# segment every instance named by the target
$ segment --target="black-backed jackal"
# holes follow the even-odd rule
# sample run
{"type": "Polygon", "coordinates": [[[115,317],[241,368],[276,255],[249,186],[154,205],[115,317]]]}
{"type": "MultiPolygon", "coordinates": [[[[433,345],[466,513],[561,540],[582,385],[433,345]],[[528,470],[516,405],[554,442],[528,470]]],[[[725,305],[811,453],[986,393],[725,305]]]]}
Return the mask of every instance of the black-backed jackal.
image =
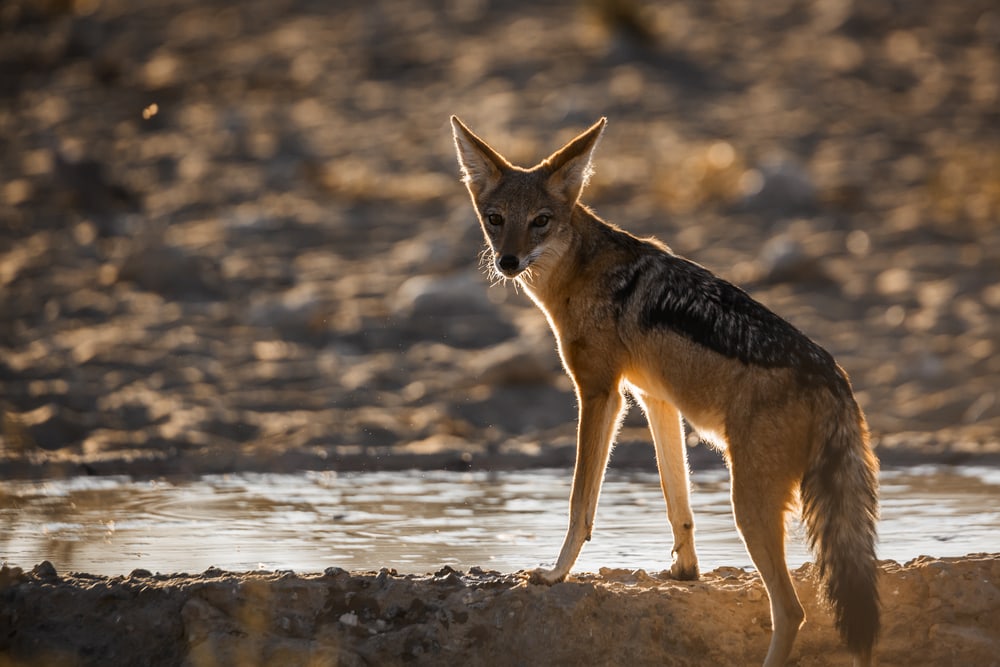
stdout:
{"type": "Polygon", "coordinates": [[[879,628],[875,541],[877,514],[877,461],[870,447],[867,427],[847,377],[829,353],[744,292],[654,240],[639,239],[597,217],[578,200],[590,173],[591,156],[605,125],[604,118],[536,166],[526,169],[513,165],[452,116],[455,143],[462,172],[493,257],[495,274],[518,282],[545,314],[555,334],[564,367],[574,382],[579,404],[578,441],[567,534],[554,568],[533,570],[531,580],[549,585],[566,578],[591,530],[605,469],[625,403],[624,390],[643,406],[651,429],[674,542],[671,575],[685,580],[698,577],[682,416],[704,437],[724,451],[730,471],[732,503],[737,527],[769,594],[773,630],[765,666],[784,665],[804,616],[785,562],[785,515],[800,502],[807,533],[839,630],[858,665],[869,665],[879,628]]]}

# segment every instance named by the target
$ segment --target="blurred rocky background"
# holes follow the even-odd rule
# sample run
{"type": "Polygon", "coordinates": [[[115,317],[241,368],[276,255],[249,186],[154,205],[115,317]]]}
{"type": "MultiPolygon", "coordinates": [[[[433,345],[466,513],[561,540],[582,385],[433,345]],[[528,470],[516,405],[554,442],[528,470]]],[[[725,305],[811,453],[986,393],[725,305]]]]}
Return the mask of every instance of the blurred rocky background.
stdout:
{"type": "MultiPolygon", "coordinates": [[[[543,317],[513,286],[491,285],[478,268],[483,242],[457,171],[447,118],[454,112],[517,163],[533,164],[603,114],[610,120],[585,200],[602,216],[638,234],[652,234],[749,291],[833,352],[851,376],[884,458],[922,456],[954,461],[1000,452],[1000,10],[995,1],[785,0],[578,1],[466,0],[1,0],[0,25],[0,469],[9,475],[69,471],[189,472],[279,466],[386,467],[426,459],[447,466],[488,465],[509,454],[549,463],[571,460],[576,406],[543,317]]],[[[647,441],[642,416],[633,410],[621,436],[625,445],[647,441]]]]}

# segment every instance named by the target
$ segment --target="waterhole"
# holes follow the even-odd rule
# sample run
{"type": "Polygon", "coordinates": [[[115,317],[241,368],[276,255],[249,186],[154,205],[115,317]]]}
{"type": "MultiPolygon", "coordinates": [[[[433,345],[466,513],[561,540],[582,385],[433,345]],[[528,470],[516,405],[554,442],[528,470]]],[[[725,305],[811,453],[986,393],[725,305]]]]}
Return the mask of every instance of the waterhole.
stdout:
{"type": "MultiPolygon", "coordinates": [[[[425,573],[449,565],[460,570],[475,566],[509,572],[554,562],[566,527],[571,471],[553,469],[494,473],[407,472],[208,475],[188,481],[136,480],[125,477],[86,477],[44,481],[11,481],[0,483],[0,560],[26,568],[47,559],[60,571],[78,571],[114,576],[140,568],[160,573],[199,572],[212,566],[235,571],[259,569],[316,572],[332,566],[352,570],[396,569],[399,573],[425,573]]],[[[1000,469],[920,467],[882,471],[879,557],[903,562],[920,555],[951,556],[1000,550],[1000,469]]],[[[584,548],[574,571],[596,571],[602,567],[659,570],[669,567],[671,537],[656,473],[610,470],[598,510],[593,538],[584,548]]],[[[751,567],[735,528],[729,504],[729,485],[726,470],[695,472],[692,477],[697,549],[703,572],[720,566],[751,567]]],[[[810,560],[801,526],[791,522],[787,558],[793,567],[810,560]]]]}

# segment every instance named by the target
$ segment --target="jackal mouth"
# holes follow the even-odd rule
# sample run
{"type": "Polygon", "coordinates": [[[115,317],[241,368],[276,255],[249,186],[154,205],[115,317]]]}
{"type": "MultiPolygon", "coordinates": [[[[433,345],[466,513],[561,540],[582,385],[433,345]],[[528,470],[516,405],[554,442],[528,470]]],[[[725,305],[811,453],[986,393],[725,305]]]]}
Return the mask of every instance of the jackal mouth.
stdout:
{"type": "Polygon", "coordinates": [[[515,279],[523,273],[525,269],[520,268],[516,268],[512,270],[506,269],[496,268],[499,275],[506,279],[515,279]]]}

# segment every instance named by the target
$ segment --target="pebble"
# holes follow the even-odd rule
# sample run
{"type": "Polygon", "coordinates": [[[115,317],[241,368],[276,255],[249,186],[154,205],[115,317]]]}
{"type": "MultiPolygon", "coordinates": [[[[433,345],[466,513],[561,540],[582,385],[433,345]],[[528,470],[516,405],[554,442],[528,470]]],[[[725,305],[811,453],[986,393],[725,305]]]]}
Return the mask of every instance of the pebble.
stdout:
{"type": "Polygon", "coordinates": [[[56,450],[68,446],[78,444],[86,434],[87,430],[83,419],[67,408],[54,403],[48,403],[31,411],[14,416],[10,421],[12,428],[18,431],[18,436],[23,439],[22,448],[34,446],[46,450],[56,450]]]}
{"type": "Polygon", "coordinates": [[[332,309],[325,303],[317,286],[311,283],[305,283],[280,292],[263,294],[252,299],[248,310],[247,321],[253,326],[270,328],[286,336],[296,338],[314,335],[327,327],[324,318],[332,309]]]}
{"type": "Polygon", "coordinates": [[[422,275],[413,277],[404,282],[397,291],[393,303],[393,309],[396,313],[414,317],[438,317],[461,316],[471,314],[487,314],[493,312],[495,308],[488,298],[483,277],[477,272],[466,271],[445,276],[422,275]]]}
{"type": "Polygon", "coordinates": [[[392,299],[393,318],[405,331],[422,339],[435,340],[458,348],[477,348],[488,347],[515,336],[518,332],[510,321],[488,298],[486,282],[478,272],[467,271],[443,276],[416,275],[402,284],[392,299]]]}
{"type": "Polygon", "coordinates": [[[133,248],[117,268],[117,280],[132,282],[144,289],[173,298],[216,298],[222,294],[222,279],[220,267],[215,261],[207,257],[193,254],[181,248],[164,244],[153,245],[143,243],[133,248]]]}
{"type": "Polygon", "coordinates": [[[743,193],[743,208],[758,213],[774,213],[787,216],[808,213],[814,211],[817,205],[817,189],[806,169],[799,163],[789,158],[766,160],[758,167],[745,173],[741,181],[743,193]]]}
{"type": "Polygon", "coordinates": [[[824,269],[822,261],[808,253],[800,242],[786,236],[778,236],[764,244],[758,258],[763,281],[770,284],[785,283],[817,283],[830,282],[831,278],[824,269]]]}

